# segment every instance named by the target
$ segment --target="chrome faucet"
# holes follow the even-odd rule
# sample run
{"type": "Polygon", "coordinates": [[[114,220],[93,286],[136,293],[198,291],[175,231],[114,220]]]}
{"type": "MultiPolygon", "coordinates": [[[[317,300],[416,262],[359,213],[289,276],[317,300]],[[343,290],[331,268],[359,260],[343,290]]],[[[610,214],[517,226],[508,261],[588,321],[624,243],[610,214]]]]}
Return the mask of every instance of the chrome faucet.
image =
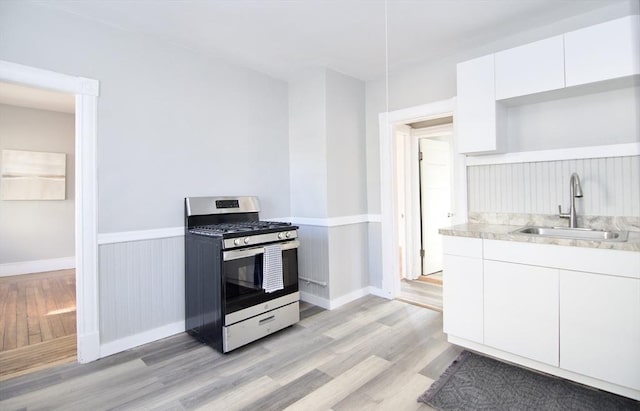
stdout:
{"type": "Polygon", "coordinates": [[[562,213],[562,206],[560,205],[558,206],[560,218],[569,218],[569,228],[577,228],[577,219],[575,203],[575,197],[583,197],[583,194],[578,174],[574,172],[570,178],[570,208],[569,213],[562,213]]]}

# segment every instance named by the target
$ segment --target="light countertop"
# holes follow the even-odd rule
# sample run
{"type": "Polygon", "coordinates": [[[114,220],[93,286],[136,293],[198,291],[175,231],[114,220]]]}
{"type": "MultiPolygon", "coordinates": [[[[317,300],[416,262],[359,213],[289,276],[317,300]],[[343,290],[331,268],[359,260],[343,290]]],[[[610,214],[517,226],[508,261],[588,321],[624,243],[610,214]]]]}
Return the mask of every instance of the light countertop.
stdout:
{"type": "Polygon", "coordinates": [[[602,241],[594,240],[582,240],[558,238],[553,238],[522,234],[512,234],[513,231],[523,227],[514,225],[492,224],[467,223],[439,229],[439,233],[443,235],[469,237],[495,240],[514,241],[542,244],[549,244],[593,248],[623,250],[640,252],[640,232],[630,230],[627,242],[602,241]]]}

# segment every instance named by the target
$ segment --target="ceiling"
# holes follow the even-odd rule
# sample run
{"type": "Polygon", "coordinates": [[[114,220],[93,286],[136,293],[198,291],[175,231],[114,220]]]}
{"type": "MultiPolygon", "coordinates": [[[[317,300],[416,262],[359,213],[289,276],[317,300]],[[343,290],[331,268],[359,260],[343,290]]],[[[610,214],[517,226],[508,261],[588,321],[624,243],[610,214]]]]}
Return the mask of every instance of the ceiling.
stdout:
{"type": "Polygon", "coordinates": [[[120,1],[92,0],[33,0],[38,4],[59,9],[128,31],[143,33],[164,42],[169,42],[197,52],[215,55],[285,80],[291,79],[297,72],[308,67],[323,66],[366,81],[383,76],[386,70],[385,47],[385,21],[387,21],[389,64],[391,70],[446,55],[461,49],[481,45],[509,35],[624,0],[386,0],[328,0],[142,0],[120,1]]]}
{"type": "Polygon", "coordinates": [[[70,94],[35,88],[14,84],[0,82],[0,104],[39,109],[73,114],[75,111],[75,97],[70,94]]]}

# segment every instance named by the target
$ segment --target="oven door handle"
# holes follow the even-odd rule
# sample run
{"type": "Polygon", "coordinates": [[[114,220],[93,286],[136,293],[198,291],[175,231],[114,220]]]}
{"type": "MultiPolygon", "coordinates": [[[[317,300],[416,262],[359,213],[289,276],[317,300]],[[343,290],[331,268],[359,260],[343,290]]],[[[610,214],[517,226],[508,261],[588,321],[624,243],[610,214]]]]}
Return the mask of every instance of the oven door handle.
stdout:
{"type": "MultiPolygon", "coordinates": [[[[223,261],[227,261],[239,259],[256,256],[264,253],[264,247],[255,247],[251,248],[247,248],[234,250],[223,251],[223,261]]],[[[287,241],[289,242],[280,243],[282,251],[299,248],[299,240],[287,241]]]]}

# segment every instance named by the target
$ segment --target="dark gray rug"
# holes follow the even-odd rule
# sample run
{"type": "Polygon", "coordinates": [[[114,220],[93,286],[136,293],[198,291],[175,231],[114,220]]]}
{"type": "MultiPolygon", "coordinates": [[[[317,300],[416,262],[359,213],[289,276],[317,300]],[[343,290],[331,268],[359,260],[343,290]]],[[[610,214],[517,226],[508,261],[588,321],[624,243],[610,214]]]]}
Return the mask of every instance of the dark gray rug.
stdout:
{"type": "Polygon", "coordinates": [[[573,410],[577,411],[640,410],[640,402],[544,374],[538,373],[469,352],[465,350],[441,376],[418,400],[438,410],[444,411],[487,410],[573,410]]]}

